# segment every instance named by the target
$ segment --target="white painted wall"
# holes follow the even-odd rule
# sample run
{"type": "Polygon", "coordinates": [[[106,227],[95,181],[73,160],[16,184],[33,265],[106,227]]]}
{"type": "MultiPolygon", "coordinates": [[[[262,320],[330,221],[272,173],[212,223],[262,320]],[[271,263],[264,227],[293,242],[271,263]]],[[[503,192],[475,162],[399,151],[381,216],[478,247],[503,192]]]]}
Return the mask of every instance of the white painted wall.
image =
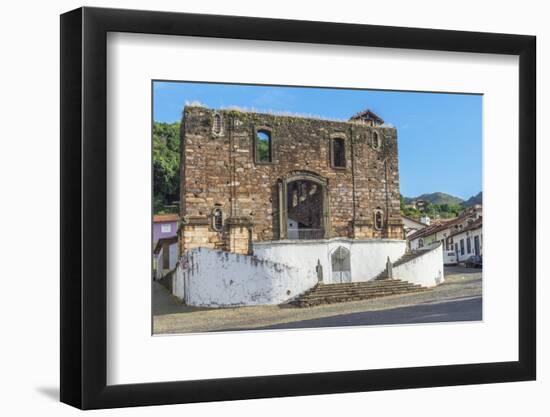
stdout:
{"type": "Polygon", "coordinates": [[[172,271],[176,266],[178,259],[178,245],[179,244],[175,243],[169,246],[169,270],[172,271]]]}
{"type": "MultiPolygon", "coordinates": [[[[482,227],[457,234],[453,236],[453,242],[458,246],[457,254],[457,258],[458,262],[462,262],[466,261],[469,257],[475,255],[475,241],[474,243],[475,236],[478,236],[480,244],[480,255],[483,255],[483,250],[482,227]],[[461,253],[460,241],[464,239],[464,254],[461,253]],[[468,250],[467,240],[469,237],[471,240],[471,245],[469,253],[468,250]]],[[[454,244],[453,248],[454,251],[454,244]]]]}
{"type": "Polygon", "coordinates": [[[278,262],[304,270],[314,270],[319,260],[323,270],[323,283],[331,283],[332,272],[331,255],[339,246],[343,246],[350,251],[351,267],[351,282],[367,281],[375,277],[385,269],[387,257],[393,262],[400,258],[406,251],[406,241],[402,240],[377,239],[369,240],[355,240],[343,238],[335,238],[327,240],[288,240],[265,242],[254,242],[253,247],[254,255],[262,259],[268,259],[274,262],[278,262]]]}
{"type": "Polygon", "coordinates": [[[163,276],[162,265],[163,248],[161,247],[158,253],[154,255],[156,260],[155,265],[155,280],[159,279],[163,276]]]}
{"type": "Polygon", "coordinates": [[[352,282],[366,281],[375,277],[384,270],[388,255],[393,263],[404,254],[406,249],[406,242],[402,240],[379,240],[357,241],[339,238],[329,240],[317,241],[283,241],[254,243],[254,256],[248,256],[202,248],[191,250],[182,257],[173,276],[173,293],[188,305],[218,307],[242,305],[279,304],[294,298],[317,284],[318,278],[316,267],[320,263],[323,270],[323,282],[332,283],[331,254],[341,245],[350,251],[352,282]]]}
{"type": "Polygon", "coordinates": [[[178,259],[178,247],[177,243],[174,243],[169,246],[169,269],[163,269],[163,257],[164,247],[161,247],[157,255],[153,255],[156,257],[155,278],[156,280],[161,278],[176,267],[178,259]]]}
{"type": "Polygon", "coordinates": [[[189,305],[198,306],[223,307],[245,305],[280,304],[299,295],[314,286],[317,282],[316,269],[298,268],[249,256],[203,248],[196,248],[183,255],[173,277],[173,294],[189,305]]]}
{"type": "Polygon", "coordinates": [[[444,281],[443,256],[442,249],[442,245],[437,245],[436,247],[426,250],[424,254],[409,261],[409,262],[393,268],[393,277],[407,281],[415,284],[419,284],[423,286],[430,287],[440,284],[444,281]]]}

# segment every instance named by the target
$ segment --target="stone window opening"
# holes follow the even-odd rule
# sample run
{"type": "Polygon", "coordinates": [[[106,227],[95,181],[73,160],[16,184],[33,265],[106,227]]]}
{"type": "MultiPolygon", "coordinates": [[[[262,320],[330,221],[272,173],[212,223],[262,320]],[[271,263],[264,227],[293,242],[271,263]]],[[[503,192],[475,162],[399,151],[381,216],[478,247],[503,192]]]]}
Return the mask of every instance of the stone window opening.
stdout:
{"type": "Polygon", "coordinates": [[[269,163],[273,162],[272,153],[272,141],[271,132],[265,129],[261,129],[256,132],[255,143],[255,152],[256,162],[261,163],[269,163]]]}
{"type": "Polygon", "coordinates": [[[214,208],[212,212],[212,227],[215,231],[220,232],[223,230],[223,213],[221,209],[219,208],[214,208]]]}
{"type": "Polygon", "coordinates": [[[383,228],[383,211],[379,209],[376,209],[374,213],[374,228],[377,230],[382,230],[383,228]]]}
{"type": "Polygon", "coordinates": [[[375,149],[379,149],[381,145],[381,142],[380,137],[378,132],[373,132],[372,143],[372,147],[375,149]]]}
{"type": "Polygon", "coordinates": [[[213,115],[212,132],[215,135],[221,135],[222,131],[222,117],[218,112],[213,115]]]}
{"type": "Polygon", "coordinates": [[[330,218],[329,214],[327,185],[326,180],[313,174],[304,172],[302,173],[294,173],[279,182],[279,239],[294,239],[298,240],[303,239],[322,239],[328,237],[327,232],[330,231],[330,218]],[[310,190],[315,183],[316,192],[310,195],[310,190]],[[300,200],[303,195],[305,200],[300,200]]]}
{"type": "Polygon", "coordinates": [[[300,185],[299,201],[302,202],[306,200],[308,195],[307,190],[307,184],[306,182],[302,182],[300,185]]]}
{"type": "Polygon", "coordinates": [[[424,242],[422,238],[420,238],[418,242],[418,247],[421,248],[424,246],[424,242]]]}
{"type": "Polygon", "coordinates": [[[292,192],[292,207],[296,207],[298,204],[298,193],[296,189],[295,188],[292,192]]]}
{"type": "Polygon", "coordinates": [[[346,168],[345,144],[345,139],[341,137],[335,137],[331,139],[331,166],[334,168],[346,168]]]}

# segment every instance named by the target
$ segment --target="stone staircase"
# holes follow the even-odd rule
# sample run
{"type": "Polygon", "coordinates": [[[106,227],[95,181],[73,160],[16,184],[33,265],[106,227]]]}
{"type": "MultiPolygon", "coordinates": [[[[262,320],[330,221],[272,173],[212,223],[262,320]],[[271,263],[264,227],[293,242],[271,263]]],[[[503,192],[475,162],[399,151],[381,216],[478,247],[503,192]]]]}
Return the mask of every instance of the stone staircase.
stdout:
{"type": "MultiPolygon", "coordinates": [[[[426,253],[426,250],[421,249],[419,250],[415,250],[407,252],[400,258],[396,261],[392,263],[392,267],[394,268],[410,261],[426,253]]],[[[384,270],[373,279],[375,280],[386,280],[388,277],[387,269],[384,270]]]]}
{"type": "Polygon", "coordinates": [[[335,284],[319,284],[314,287],[290,303],[298,307],[310,307],[325,304],[329,304],[352,301],[364,300],[392,295],[409,293],[425,291],[429,289],[419,285],[397,279],[388,279],[384,280],[372,280],[364,282],[341,283],[335,284]]]}

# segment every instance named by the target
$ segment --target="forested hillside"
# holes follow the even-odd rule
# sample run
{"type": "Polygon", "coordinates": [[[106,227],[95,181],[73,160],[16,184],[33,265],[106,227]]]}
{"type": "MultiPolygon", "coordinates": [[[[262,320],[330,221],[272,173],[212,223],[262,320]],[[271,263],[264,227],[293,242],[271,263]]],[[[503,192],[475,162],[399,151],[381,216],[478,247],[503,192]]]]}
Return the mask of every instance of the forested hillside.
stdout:
{"type": "Polygon", "coordinates": [[[453,205],[457,205],[462,203],[464,201],[460,198],[441,192],[433,192],[435,193],[423,194],[413,198],[405,197],[405,204],[410,204],[416,200],[423,200],[429,203],[437,205],[448,204],[453,205]]]}

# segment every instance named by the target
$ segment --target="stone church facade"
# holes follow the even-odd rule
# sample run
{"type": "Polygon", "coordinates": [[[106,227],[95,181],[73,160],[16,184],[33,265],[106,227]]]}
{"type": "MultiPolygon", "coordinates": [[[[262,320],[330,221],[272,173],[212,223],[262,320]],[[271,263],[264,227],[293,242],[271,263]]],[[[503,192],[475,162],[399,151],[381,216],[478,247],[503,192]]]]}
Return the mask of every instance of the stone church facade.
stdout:
{"type": "Polygon", "coordinates": [[[181,159],[181,222],[179,230],[180,254],[198,247],[251,255],[255,242],[344,238],[354,240],[391,239],[404,240],[404,233],[400,212],[397,129],[385,125],[382,119],[369,110],[354,115],[346,122],[228,110],[218,110],[195,106],[186,106],[183,113],[181,159]]]}

